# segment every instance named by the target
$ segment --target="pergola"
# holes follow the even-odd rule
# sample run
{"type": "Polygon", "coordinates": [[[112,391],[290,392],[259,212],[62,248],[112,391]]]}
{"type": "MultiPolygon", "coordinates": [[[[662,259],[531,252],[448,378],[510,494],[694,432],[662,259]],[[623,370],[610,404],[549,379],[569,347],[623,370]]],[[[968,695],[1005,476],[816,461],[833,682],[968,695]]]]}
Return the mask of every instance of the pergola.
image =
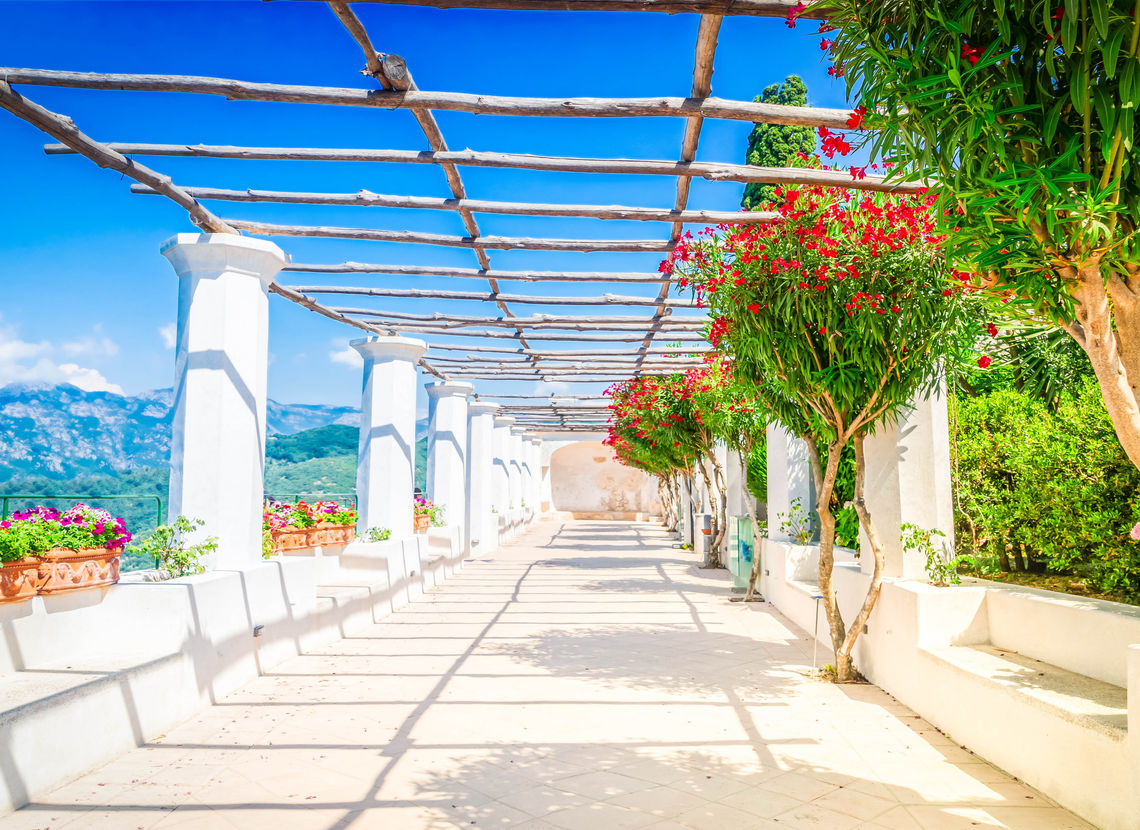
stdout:
{"type": "MultiPolygon", "coordinates": [[[[624,11],[698,14],[691,87],[686,97],[640,98],[523,98],[420,90],[400,55],[378,51],[360,19],[345,1],[327,4],[361,50],[372,88],[299,86],[207,77],[94,73],[5,67],[0,85],[0,105],[59,141],[45,146],[47,154],[79,154],[135,180],[132,193],[164,196],[186,209],[192,223],[207,233],[368,240],[468,249],[473,253],[473,267],[347,262],[288,263],[283,270],[292,280],[274,282],[268,290],[316,313],[376,336],[411,335],[430,339],[419,367],[443,381],[522,380],[592,383],[622,380],[632,375],[676,371],[694,365],[705,348],[702,315],[673,313],[694,308],[691,300],[670,298],[670,277],[659,272],[503,270],[492,265],[492,251],[656,252],[667,258],[689,224],[768,222],[773,214],[689,209],[692,179],[731,183],[825,184],[871,190],[910,189],[871,175],[857,181],[843,171],[772,168],[695,160],[706,118],[844,128],[850,113],[844,110],[785,106],[712,98],[713,61],[723,17],[735,15],[785,17],[793,5],[789,0],[562,0],[394,0],[394,4],[447,8],[624,11]],[[197,93],[234,100],[304,103],[410,111],[423,131],[427,150],[153,144],[94,140],[67,116],[48,110],[14,90],[12,85],[197,93]],[[433,112],[439,110],[547,118],[683,118],[686,126],[676,159],[580,158],[450,149],[433,112]],[[446,196],[397,195],[368,192],[303,192],[182,186],[136,159],[141,156],[246,159],[358,161],[439,166],[447,185],[446,196]],[[675,199],[672,207],[494,201],[469,197],[460,168],[469,167],[675,177],[675,199]],[[203,202],[371,206],[457,212],[466,233],[453,235],[399,229],[280,224],[226,218],[203,202]],[[573,239],[493,236],[481,233],[478,214],[636,221],[664,230],[638,239],[573,239]],[[406,300],[436,300],[444,310],[454,301],[486,303],[489,313],[478,317],[443,310],[430,314],[408,312],[406,300]],[[549,283],[626,284],[630,293],[562,297],[546,288],[549,283]],[[376,275],[389,278],[363,287],[312,282],[315,275],[376,275]],[[527,314],[526,305],[585,308],[581,314],[527,314]],[[412,287],[424,275],[455,282],[454,291],[412,287]],[[543,293],[521,293],[514,285],[538,284],[543,293]],[[602,307],[630,309],[628,316],[598,313],[602,307]],[[456,344],[454,337],[478,338],[487,345],[456,344]],[[366,306],[367,298],[381,298],[383,306],[366,306]]],[[[597,397],[535,395],[497,396],[517,399],[500,407],[522,427],[590,432],[605,426],[605,406],[597,397]]],[[[813,17],[810,7],[798,16],[813,17]]]]}

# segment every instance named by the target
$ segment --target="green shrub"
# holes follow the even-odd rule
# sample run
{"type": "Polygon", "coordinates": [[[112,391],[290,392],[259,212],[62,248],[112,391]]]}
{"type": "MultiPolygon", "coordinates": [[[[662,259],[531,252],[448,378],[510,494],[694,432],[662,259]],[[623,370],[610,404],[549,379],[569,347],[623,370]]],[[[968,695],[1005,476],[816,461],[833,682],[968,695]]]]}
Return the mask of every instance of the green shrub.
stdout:
{"type": "Polygon", "coordinates": [[[989,550],[1007,570],[1041,570],[1079,575],[1098,590],[1140,599],[1140,545],[1128,535],[1140,512],[1140,475],[1120,446],[1094,381],[1086,378],[1058,398],[1055,411],[1016,389],[999,389],[988,394],[956,399],[955,469],[957,493],[959,551],[965,554],[989,550]]]}
{"type": "Polygon", "coordinates": [[[162,576],[166,578],[175,578],[205,572],[205,566],[200,560],[216,551],[218,545],[216,537],[209,537],[194,545],[188,544],[188,536],[206,523],[198,519],[189,519],[180,515],[169,524],[157,526],[151,535],[130,550],[137,555],[154,559],[162,576]]]}

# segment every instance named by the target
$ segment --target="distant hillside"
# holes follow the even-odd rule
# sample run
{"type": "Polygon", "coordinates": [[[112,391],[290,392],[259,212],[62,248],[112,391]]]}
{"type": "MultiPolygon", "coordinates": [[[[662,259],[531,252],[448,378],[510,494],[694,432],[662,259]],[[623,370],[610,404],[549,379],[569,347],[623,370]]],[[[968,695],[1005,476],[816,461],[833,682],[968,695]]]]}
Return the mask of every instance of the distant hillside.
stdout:
{"type": "MultiPolygon", "coordinates": [[[[105,392],[89,392],[71,385],[11,384],[0,388],[0,482],[11,482],[37,476],[60,480],[168,466],[169,460],[173,394],[171,389],[156,390],[137,396],[123,396],[105,392]]],[[[267,431],[269,435],[296,433],[330,425],[343,425],[354,432],[360,416],[355,408],[319,405],[283,404],[270,400],[267,404],[267,431]]]]}

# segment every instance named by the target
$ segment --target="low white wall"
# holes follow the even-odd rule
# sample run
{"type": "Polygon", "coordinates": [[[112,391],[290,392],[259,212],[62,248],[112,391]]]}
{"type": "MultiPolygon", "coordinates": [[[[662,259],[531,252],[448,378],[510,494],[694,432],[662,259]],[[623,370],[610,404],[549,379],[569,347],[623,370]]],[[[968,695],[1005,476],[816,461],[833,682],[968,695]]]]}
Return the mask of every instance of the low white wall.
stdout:
{"type": "MultiPolygon", "coordinates": [[[[856,646],[856,665],[864,675],[962,744],[1105,830],[1133,830],[1140,805],[1140,647],[1140,608],[978,580],[966,580],[964,585],[942,588],[911,580],[886,580],[866,632],[856,646]],[[1072,677],[1072,711],[1067,710],[1064,696],[1041,691],[1031,672],[995,671],[985,663],[990,645],[1035,659],[1091,680],[1072,677]],[[1106,690],[1097,683],[1128,688],[1127,729],[1082,716],[1085,694],[1106,690]]],[[[819,640],[820,663],[834,661],[823,608],[816,623],[818,549],[764,539],[761,588],[767,601],[819,640]]],[[[854,618],[870,581],[850,552],[837,548],[834,581],[844,620],[854,618]]]]}
{"type": "Polygon", "coordinates": [[[332,547],[304,555],[280,556],[242,571],[219,571],[162,582],[124,582],[103,588],[0,606],[0,815],[163,732],[290,657],[358,630],[439,584],[463,564],[460,529],[447,526],[410,539],[332,547]]]}

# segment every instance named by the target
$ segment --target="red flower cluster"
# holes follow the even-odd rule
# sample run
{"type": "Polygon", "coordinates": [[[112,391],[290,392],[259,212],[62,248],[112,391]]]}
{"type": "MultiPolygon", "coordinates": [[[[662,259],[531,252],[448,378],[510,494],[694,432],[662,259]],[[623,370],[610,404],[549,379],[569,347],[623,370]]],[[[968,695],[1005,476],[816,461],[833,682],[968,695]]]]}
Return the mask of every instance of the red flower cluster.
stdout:
{"type": "Polygon", "coordinates": [[[821,152],[830,160],[837,152],[842,156],[847,154],[851,150],[851,146],[846,140],[846,136],[841,133],[833,133],[826,127],[822,126],[818,128],[818,134],[822,140],[821,143],[821,152]]]}
{"type": "Polygon", "coordinates": [[[976,66],[980,58],[984,53],[984,49],[980,47],[972,47],[963,42],[962,48],[961,57],[973,66],[976,66]]]}

